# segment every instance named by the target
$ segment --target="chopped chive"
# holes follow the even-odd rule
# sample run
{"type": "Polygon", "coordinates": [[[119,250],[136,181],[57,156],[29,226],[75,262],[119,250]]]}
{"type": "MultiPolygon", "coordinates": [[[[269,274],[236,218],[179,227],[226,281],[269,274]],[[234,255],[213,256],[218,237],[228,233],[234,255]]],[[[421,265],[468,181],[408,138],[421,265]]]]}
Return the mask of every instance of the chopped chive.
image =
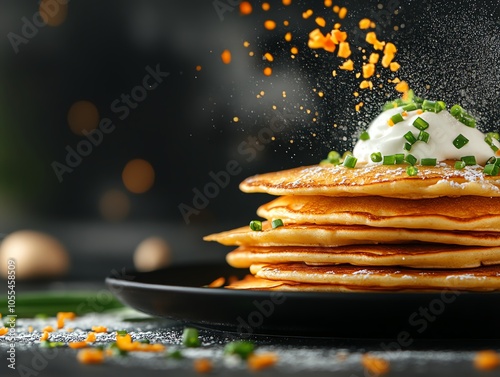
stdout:
{"type": "Polygon", "coordinates": [[[487,164],[493,164],[499,166],[500,166],[500,158],[498,158],[494,156],[492,156],[489,160],[488,158],[487,164]]]}
{"type": "Polygon", "coordinates": [[[256,231],[262,231],[262,222],[257,220],[252,220],[249,225],[251,229],[251,230],[256,231]]]}
{"type": "Polygon", "coordinates": [[[435,158],[422,158],[421,161],[421,165],[424,166],[436,166],[437,162],[437,159],[435,158]]]}
{"type": "Polygon", "coordinates": [[[411,165],[415,165],[417,162],[417,158],[414,156],[410,154],[409,154],[405,157],[405,161],[411,165]]]}
{"type": "Polygon", "coordinates": [[[460,120],[463,124],[471,128],[475,128],[476,126],[476,120],[470,115],[466,113],[467,114],[463,114],[460,120]]]}
{"type": "Polygon", "coordinates": [[[442,101],[436,101],[424,100],[422,103],[422,110],[431,112],[438,113],[446,108],[446,104],[442,101]]]}
{"type": "Polygon", "coordinates": [[[198,331],[196,328],[192,328],[186,327],[188,328],[184,328],[182,336],[182,343],[187,347],[198,347],[202,344],[201,343],[198,336],[199,336],[198,331]]]}
{"type": "Polygon", "coordinates": [[[370,137],[367,131],[363,131],[360,135],[359,139],[363,141],[369,140],[370,138],[370,137]]]}
{"type": "Polygon", "coordinates": [[[272,228],[274,229],[280,227],[284,225],[282,220],[280,219],[276,219],[272,220],[272,228]]]}
{"type": "Polygon", "coordinates": [[[500,141],[500,134],[497,132],[488,132],[486,135],[491,138],[493,139],[497,139],[495,140],[500,141]]]}
{"type": "Polygon", "coordinates": [[[430,136],[430,134],[428,132],[424,131],[420,131],[418,136],[417,138],[418,140],[423,142],[428,143],[430,136]]]}
{"type": "Polygon", "coordinates": [[[347,155],[344,160],[342,165],[348,168],[353,168],[355,167],[358,159],[351,155],[347,155]]]}
{"type": "Polygon", "coordinates": [[[224,354],[229,355],[237,355],[243,359],[247,359],[254,351],[255,350],[255,346],[252,342],[246,341],[234,341],[225,345],[224,350],[224,354]]]}
{"type": "Polygon", "coordinates": [[[429,127],[429,123],[420,117],[417,117],[414,121],[412,125],[421,131],[422,131],[428,128],[429,127]]]}
{"type": "Polygon", "coordinates": [[[383,158],[383,165],[394,165],[396,162],[396,156],[394,155],[384,155],[383,158]]]}
{"type": "Polygon", "coordinates": [[[396,124],[403,121],[404,119],[401,113],[399,113],[392,115],[390,119],[394,125],[395,124],[396,124]]]}
{"type": "Polygon", "coordinates": [[[463,160],[459,160],[461,161],[456,161],[454,165],[455,169],[460,170],[465,168],[466,164],[463,160]]]}
{"type": "Polygon", "coordinates": [[[395,155],[395,163],[398,164],[402,164],[404,161],[404,157],[405,157],[403,153],[399,154],[395,154],[394,157],[395,155]]]}
{"type": "Polygon", "coordinates": [[[476,120],[469,114],[459,105],[454,105],[450,110],[450,114],[454,117],[459,121],[469,127],[474,128],[475,128],[476,124],[476,120]]]}
{"type": "Polygon", "coordinates": [[[382,156],[380,152],[375,152],[371,154],[370,157],[373,162],[381,162],[382,160],[382,156]]]}
{"type": "Polygon", "coordinates": [[[453,141],[453,145],[458,149],[460,149],[468,143],[469,141],[466,137],[461,134],[459,134],[453,141]]]}
{"type": "Polygon", "coordinates": [[[340,161],[340,157],[341,157],[339,153],[335,151],[330,151],[328,154],[327,159],[333,163],[335,161],[340,161]]]}
{"type": "Polygon", "coordinates": [[[483,174],[494,176],[498,175],[498,174],[500,170],[500,166],[493,164],[487,164],[484,168],[483,172],[485,173],[483,174]]]}
{"type": "Polygon", "coordinates": [[[411,131],[408,131],[405,135],[404,133],[404,138],[411,144],[413,144],[417,142],[417,140],[411,131]]]}
{"type": "Polygon", "coordinates": [[[412,144],[408,143],[410,142],[405,142],[404,147],[403,145],[403,149],[407,151],[411,151],[412,147],[412,144]]]}
{"type": "Polygon", "coordinates": [[[462,114],[464,110],[463,109],[460,105],[456,104],[452,106],[450,110],[450,114],[456,118],[462,114]]]}
{"type": "Polygon", "coordinates": [[[167,357],[177,360],[179,360],[183,358],[182,352],[181,351],[177,349],[172,351],[167,354],[167,357]]]}
{"type": "Polygon", "coordinates": [[[406,168],[406,172],[408,175],[409,176],[416,176],[418,174],[418,170],[415,166],[411,165],[406,168]]]}
{"type": "Polygon", "coordinates": [[[115,332],[118,334],[116,335],[120,336],[124,336],[128,334],[127,330],[119,330],[115,332]]]}
{"type": "Polygon", "coordinates": [[[460,158],[465,164],[467,166],[471,166],[476,165],[476,160],[475,156],[464,156],[460,158]]]}
{"type": "Polygon", "coordinates": [[[496,133],[488,133],[485,138],[484,140],[490,147],[494,152],[498,151],[499,148],[494,144],[493,139],[497,139],[498,141],[498,134],[496,133]]]}
{"type": "Polygon", "coordinates": [[[411,103],[403,107],[403,110],[406,111],[413,111],[418,109],[417,105],[415,103],[411,103]]]}

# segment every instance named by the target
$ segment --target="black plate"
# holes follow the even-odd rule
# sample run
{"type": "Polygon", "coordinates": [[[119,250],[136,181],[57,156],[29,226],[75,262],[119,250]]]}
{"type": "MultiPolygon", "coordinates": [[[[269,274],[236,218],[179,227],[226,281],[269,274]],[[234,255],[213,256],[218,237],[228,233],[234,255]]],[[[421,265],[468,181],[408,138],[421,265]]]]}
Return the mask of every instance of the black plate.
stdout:
{"type": "Polygon", "coordinates": [[[122,302],[142,312],[199,326],[251,335],[322,336],[348,338],[376,338],[399,339],[393,346],[403,346],[415,339],[467,338],[472,339],[500,339],[500,293],[472,293],[448,291],[437,293],[389,293],[385,292],[363,293],[282,292],[229,290],[222,288],[208,288],[202,287],[220,276],[243,275],[246,271],[233,269],[226,265],[194,265],[174,267],[147,273],[127,272],[121,277],[108,277],[105,282],[122,302]]]}

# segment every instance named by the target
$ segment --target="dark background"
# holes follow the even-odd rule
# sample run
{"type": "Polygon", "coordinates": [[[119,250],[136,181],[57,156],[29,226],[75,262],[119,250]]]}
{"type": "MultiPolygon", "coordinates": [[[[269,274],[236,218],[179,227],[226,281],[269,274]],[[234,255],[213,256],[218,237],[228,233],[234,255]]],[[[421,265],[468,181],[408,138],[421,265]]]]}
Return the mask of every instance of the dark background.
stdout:
{"type": "Polygon", "coordinates": [[[350,10],[341,27],[348,32],[355,62],[361,63],[363,53],[353,47],[369,48],[356,24],[365,16],[375,21],[378,39],[395,42],[399,50],[396,59],[402,65],[397,75],[384,70],[376,82],[385,86],[353,96],[359,84],[353,73],[337,70],[341,60],[334,55],[307,49],[308,33],[315,28],[314,18],[321,14],[327,21],[326,32],[339,17],[319,2],[296,2],[284,7],[280,1],[270,1],[271,8],[267,13],[253,0],[254,13],[241,17],[235,1],[159,1],[71,1],[67,4],[67,14],[61,25],[37,27],[28,38],[22,31],[38,12],[40,2],[1,1],[0,23],[0,231],[5,234],[20,229],[39,229],[58,237],[68,248],[74,261],[72,274],[86,277],[89,261],[101,260],[101,271],[130,263],[133,250],[144,237],[160,235],[171,244],[176,260],[223,258],[228,249],[217,245],[204,245],[201,235],[245,224],[255,217],[256,208],[270,197],[239,193],[238,184],[249,175],[319,162],[332,149],[343,151],[352,149],[354,140],[387,99],[398,95],[386,80],[400,76],[421,96],[461,104],[476,116],[482,131],[498,131],[500,81],[499,1],[364,1],[346,1],[338,4],[350,10]],[[102,118],[110,118],[116,127],[60,182],[53,170],[54,161],[65,163],[68,146],[74,149],[85,138],[74,134],[68,126],[67,113],[72,104],[80,100],[92,101],[102,118]],[[170,74],[123,120],[111,109],[111,103],[141,83],[148,67],[157,67],[170,74]],[[178,207],[182,204],[193,207],[194,189],[203,190],[213,179],[209,174],[224,171],[229,161],[236,161],[241,170],[186,223],[178,207]],[[125,163],[136,158],[146,159],[156,171],[154,185],[144,194],[129,193],[121,180],[125,163]],[[109,218],[99,208],[110,189],[121,198],[122,214],[109,218]],[[272,124],[280,126],[274,141],[254,143],[272,124]],[[232,64],[224,65],[219,56],[225,48],[232,51],[232,64]],[[265,19],[277,20],[278,28],[272,32],[262,26],[265,19]],[[276,59],[271,63],[262,60],[263,53],[270,51],[276,59]],[[301,14],[310,7],[316,14],[305,21],[301,14]],[[265,78],[261,70],[270,64],[274,75],[265,78]],[[296,59],[290,58],[290,46],[300,49],[296,59]],[[13,34],[26,39],[13,48],[13,34]],[[293,43],[284,42],[283,35],[291,30],[293,43]],[[361,100],[366,104],[358,113],[353,107],[361,100]],[[241,145],[253,150],[255,154],[241,153],[241,145]],[[315,90],[326,93],[322,99],[315,90]],[[335,68],[339,76],[331,76],[335,68]],[[291,26],[282,26],[287,19],[291,26]]]}

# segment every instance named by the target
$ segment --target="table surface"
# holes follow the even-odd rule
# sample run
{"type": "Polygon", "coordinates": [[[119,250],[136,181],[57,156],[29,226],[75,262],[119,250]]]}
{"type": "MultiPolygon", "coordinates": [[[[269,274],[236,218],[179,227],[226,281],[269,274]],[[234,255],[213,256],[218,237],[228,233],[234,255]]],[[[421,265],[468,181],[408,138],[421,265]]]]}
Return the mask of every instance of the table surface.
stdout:
{"type": "MultiPolygon", "coordinates": [[[[50,325],[56,328],[56,317],[40,318],[21,318],[17,320],[15,338],[16,370],[9,369],[6,358],[11,342],[4,336],[0,337],[0,376],[67,376],[70,372],[72,376],[107,376],[115,372],[122,376],[136,376],[138,372],[146,371],[149,376],[180,375],[184,376],[199,375],[192,365],[197,358],[209,358],[213,363],[212,375],[255,375],[241,359],[224,355],[224,347],[228,342],[242,339],[239,334],[206,329],[199,329],[202,346],[197,348],[187,348],[182,345],[182,332],[186,324],[145,315],[129,308],[106,312],[86,314],[66,323],[65,328],[50,333],[50,340],[64,343],[84,339],[93,326],[99,325],[107,327],[107,333],[98,333],[95,345],[106,345],[115,341],[115,330],[127,330],[134,340],[148,339],[152,343],[163,343],[167,351],[160,353],[145,353],[133,352],[125,356],[107,356],[103,364],[95,365],[86,365],[79,363],[76,357],[78,350],[63,347],[50,349],[42,348],[39,340],[43,328],[50,325]],[[184,359],[175,360],[165,355],[174,350],[180,350],[184,359]],[[33,333],[28,331],[29,326],[33,327],[33,333]],[[74,331],[68,332],[70,326],[74,331]]],[[[363,369],[360,358],[367,353],[390,362],[389,376],[484,376],[486,372],[478,371],[474,366],[473,360],[478,350],[487,349],[500,350],[500,340],[468,340],[464,339],[446,340],[421,340],[404,349],[390,350],[391,339],[357,339],[254,336],[246,339],[256,343],[256,353],[272,352],[278,355],[277,364],[260,372],[263,376],[298,374],[302,376],[333,376],[361,377],[373,375],[363,369]]],[[[85,282],[71,287],[76,292],[84,289],[97,291],[106,288],[100,283],[85,282]]],[[[491,376],[500,375],[500,368],[487,374],[491,376]]]]}

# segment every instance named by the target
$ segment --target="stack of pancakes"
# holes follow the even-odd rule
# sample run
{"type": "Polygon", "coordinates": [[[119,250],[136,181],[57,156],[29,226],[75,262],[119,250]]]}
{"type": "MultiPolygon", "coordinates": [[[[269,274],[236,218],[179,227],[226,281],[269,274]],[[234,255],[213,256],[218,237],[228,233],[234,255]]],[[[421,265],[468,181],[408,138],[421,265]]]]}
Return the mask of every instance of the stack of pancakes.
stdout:
{"type": "Polygon", "coordinates": [[[348,168],[341,165],[322,164],[254,176],[242,182],[239,188],[248,193],[266,193],[280,196],[259,208],[257,214],[266,219],[261,231],[254,231],[248,226],[207,236],[206,240],[239,247],[227,255],[227,262],[234,267],[250,268],[251,275],[226,287],[238,289],[304,290],[321,291],[386,290],[437,290],[449,288],[461,290],[500,290],[500,176],[484,175],[482,166],[468,166],[461,170],[454,169],[454,161],[446,161],[434,166],[419,166],[418,176],[409,176],[405,170],[406,165],[360,165],[354,168],[348,168]],[[271,228],[271,220],[281,219],[284,225],[276,228],[271,228]]]}

